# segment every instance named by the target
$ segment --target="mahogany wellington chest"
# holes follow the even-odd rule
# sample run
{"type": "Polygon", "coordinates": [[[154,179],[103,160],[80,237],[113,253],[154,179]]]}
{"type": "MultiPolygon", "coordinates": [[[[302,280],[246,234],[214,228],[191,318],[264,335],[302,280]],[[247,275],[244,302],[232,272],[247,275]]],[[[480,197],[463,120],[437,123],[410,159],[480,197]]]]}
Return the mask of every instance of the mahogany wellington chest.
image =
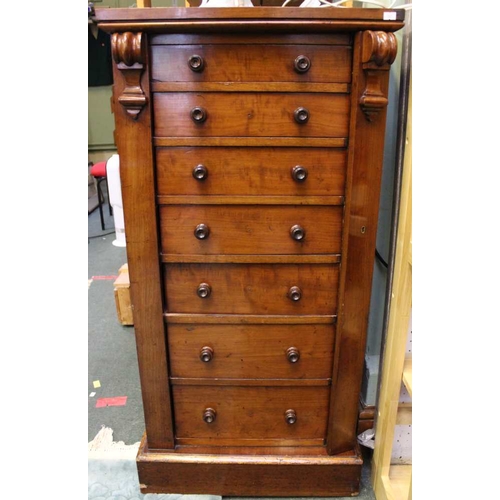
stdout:
{"type": "Polygon", "coordinates": [[[358,401],[362,375],[375,246],[389,70],[398,50],[393,32],[403,26],[403,11],[362,9],[256,8],[168,8],[96,10],[99,27],[112,34],[116,139],[120,159],[131,290],[146,429],[137,458],[142,493],[200,493],[239,496],[345,496],[358,494],[362,461],[356,440],[358,401]]]}

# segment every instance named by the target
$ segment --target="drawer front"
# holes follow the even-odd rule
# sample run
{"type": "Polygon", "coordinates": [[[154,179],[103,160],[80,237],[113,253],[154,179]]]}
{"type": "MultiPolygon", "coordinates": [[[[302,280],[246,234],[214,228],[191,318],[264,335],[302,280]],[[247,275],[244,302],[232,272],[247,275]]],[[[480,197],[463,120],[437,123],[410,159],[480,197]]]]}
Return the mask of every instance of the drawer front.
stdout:
{"type": "Polygon", "coordinates": [[[250,93],[192,92],[178,93],[167,92],[154,94],[154,109],[155,137],[208,137],[213,136],[238,137],[348,137],[349,107],[349,98],[348,94],[266,93],[250,93]],[[301,109],[307,109],[307,114],[299,113],[299,117],[308,118],[305,122],[297,123],[294,113],[301,109]]]}
{"type": "Polygon", "coordinates": [[[174,313],[215,314],[260,314],[293,315],[297,314],[322,315],[332,315],[336,313],[339,271],[339,266],[330,264],[269,264],[265,265],[249,264],[165,264],[165,275],[167,312],[174,313]]]}
{"type": "Polygon", "coordinates": [[[308,196],[314,195],[327,196],[331,195],[344,196],[345,180],[347,164],[347,154],[345,149],[310,148],[249,148],[233,147],[227,148],[205,147],[156,148],[157,189],[158,195],[275,195],[308,196]]]}
{"type": "Polygon", "coordinates": [[[168,338],[171,376],[183,378],[232,378],[327,379],[332,377],[332,369],[334,334],[334,325],[226,325],[169,324],[168,329],[168,338]]]}
{"type": "Polygon", "coordinates": [[[153,81],[172,82],[329,82],[349,83],[351,79],[351,64],[352,52],[350,47],[325,45],[204,45],[195,44],[175,46],[152,46],[152,77],[153,81]]]}
{"type": "Polygon", "coordinates": [[[205,255],[226,254],[267,254],[271,255],[300,254],[320,254],[341,253],[341,241],[343,206],[285,206],[191,205],[165,205],[160,207],[161,240],[163,253],[172,254],[201,254],[205,255]]]}
{"type": "Polygon", "coordinates": [[[326,435],[329,395],[329,387],[245,387],[173,386],[173,395],[175,411],[176,438],[204,439],[208,438],[219,439],[323,439],[326,435]],[[214,409],[215,415],[211,423],[207,423],[203,417],[207,409],[214,409]],[[294,410],[296,419],[294,423],[287,423],[285,413],[289,410],[294,410]]]}

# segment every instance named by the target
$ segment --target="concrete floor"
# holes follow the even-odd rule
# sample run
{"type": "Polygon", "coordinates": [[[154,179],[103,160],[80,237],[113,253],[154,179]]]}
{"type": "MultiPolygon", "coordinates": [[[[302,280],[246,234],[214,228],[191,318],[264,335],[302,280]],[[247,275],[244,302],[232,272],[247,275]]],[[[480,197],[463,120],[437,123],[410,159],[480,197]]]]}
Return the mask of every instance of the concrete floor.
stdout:
{"type": "MultiPolygon", "coordinates": [[[[145,430],[134,333],[133,327],[125,327],[118,322],[115,305],[112,276],[116,276],[120,267],[127,261],[126,249],[113,246],[111,242],[115,239],[114,233],[101,237],[89,239],[88,250],[88,272],[89,279],[88,302],[88,441],[93,440],[103,425],[113,429],[113,441],[123,441],[126,446],[139,442],[145,430]],[[127,396],[126,406],[95,408],[97,398],[127,396]],[[94,388],[93,381],[99,381],[102,387],[94,388]],[[92,392],[97,393],[90,398],[92,392]]],[[[89,500],[102,500],[106,499],[119,500],[162,500],[167,497],[172,500],[180,495],[143,495],[139,493],[134,459],[130,457],[118,460],[101,458],[97,459],[89,453],[89,500]]],[[[105,205],[105,232],[101,229],[98,209],[88,216],[88,236],[99,235],[113,230],[113,219],[110,215],[105,205]]],[[[366,450],[367,458],[363,467],[361,492],[357,498],[361,500],[376,500],[370,484],[370,451],[366,450]]],[[[220,497],[185,495],[186,499],[195,498],[209,500],[220,497]]]]}

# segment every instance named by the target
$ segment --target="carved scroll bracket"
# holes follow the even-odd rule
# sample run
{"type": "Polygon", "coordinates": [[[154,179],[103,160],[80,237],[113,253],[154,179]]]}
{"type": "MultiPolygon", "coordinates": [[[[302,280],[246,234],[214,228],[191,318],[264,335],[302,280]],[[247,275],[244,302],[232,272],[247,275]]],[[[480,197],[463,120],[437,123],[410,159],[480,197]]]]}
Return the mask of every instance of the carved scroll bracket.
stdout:
{"type": "Polygon", "coordinates": [[[122,94],[118,97],[118,101],[125,109],[128,114],[135,120],[147,102],[147,98],[141,86],[141,76],[144,69],[141,45],[142,37],[142,33],[136,33],[126,32],[124,33],[113,33],[112,38],[112,55],[117,67],[121,72],[125,80],[125,88],[122,94]]]}
{"type": "Polygon", "coordinates": [[[371,122],[375,120],[381,111],[385,109],[388,103],[388,99],[382,90],[382,82],[383,72],[389,70],[397,55],[397,41],[394,34],[380,31],[366,31],[363,33],[361,62],[365,75],[365,88],[359,102],[362,110],[366,116],[367,120],[371,122]]]}

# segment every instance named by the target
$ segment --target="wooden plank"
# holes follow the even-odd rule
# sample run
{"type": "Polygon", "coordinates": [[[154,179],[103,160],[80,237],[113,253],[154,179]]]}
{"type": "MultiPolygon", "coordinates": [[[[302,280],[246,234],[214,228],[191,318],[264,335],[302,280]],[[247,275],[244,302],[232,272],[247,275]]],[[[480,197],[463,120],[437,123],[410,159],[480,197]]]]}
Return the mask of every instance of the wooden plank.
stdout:
{"type": "Polygon", "coordinates": [[[162,254],[161,257],[162,262],[169,263],[217,263],[222,264],[226,263],[241,264],[260,264],[264,263],[271,264],[333,264],[341,262],[341,254],[321,254],[299,255],[229,255],[220,254],[214,255],[208,255],[162,254]]]}
{"type": "Polygon", "coordinates": [[[150,0],[137,0],[137,8],[148,8],[152,7],[152,1],[150,0]]]}
{"type": "MultiPolygon", "coordinates": [[[[368,119],[359,104],[368,84],[362,61],[363,33],[358,33],[355,38],[353,57],[352,97],[349,136],[349,144],[345,210],[342,249],[342,265],[339,294],[338,331],[334,359],[330,416],[330,424],[327,447],[333,455],[350,447],[356,438],[359,392],[353,389],[360,387],[362,382],[366,342],[377,229],[382,165],[383,161],[386,109],[382,109],[374,119],[368,119]]],[[[388,94],[389,74],[389,65],[377,72],[377,81],[383,96],[388,94]]]]}
{"type": "MultiPolygon", "coordinates": [[[[388,332],[383,356],[384,356],[378,405],[378,416],[375,439],[375,447],[372,463],[372,482],[375,492],[382,490],[388,481],[395,427],[398,417],[399,398],[404,367],[408,327],[411,312],[412,290],[412,267],[409,262],[409,254],[412,231],[412,184],[411,139],[412,130],[411,121],[412,114],[411,99],[411,82],[410,85],[409,108],[407,122],[407,142],[404,161],[399,219],[398,227],[392,296],[390,306],[388,332]]],[[[408,383],[411,391],[411,377],[406,377],[408,383]]]]}
{"type": "Polygon", "coordinates": [[[227,314],[192,314],[170,313],[164,313],[166,323],[191,323],[195,324],[199,323],[212,324],[285,324],[289,325],[296,324],[332,324],[336,322],[336,315],[302,315],[298,316],[276,315],[249,315],[227,314]]]}
{"type": "MultiPolygon", "coordinates": [[[[159,247],[157,232],[152,139],[151,126],[151,98],[149,88],[147,37],[142,35],[142,62],[141,86],[146,98],[145,104],[135,121],[129,114],[123,105],[115,105],[115,113],[117,146],[120,157],[120,169],[125,225],[127,229],[127,260],[129,265],[131,298],[134,306],[134,321],[144,412],[149,441],[152,446],[160,448],[172,448],[174,444],[170,391],[168,380],[168,372],[160,270],[159,247]],[[144,224],[145,219],[151,223],[144,224]]],[[[114,98],[117,104],[126,87],[125,77],[115,62],[113,66],[114,78],[114,98]]]]}
{"type": "Polygon", "coordinates": [[[344,196],[307,196],[303,197],[285,196],[235,196],[213,195],[204,196],[182,195],[158,195],[157,200],[160,205],[220,205],[288,205],[299,206],[303,205],[326,206],[338,206],[344,204],[344,196]]]}
{"type": "Polygon", "coordinates": [[[405,386],[411,398],[412,394],[412,357],[410,356],[405,358],[404,366],[403,371],[403,375],[402,379],[405,386]]]}
{"type": "Polygon", "coordinates": [[[394,494],[397,500],[411,500],[411,489],[412,469],[412,465],[393,465],[390,469],[389,477],[394,494]]]}
{"type": "Polygon", "coordinates": [[[155,146],[177,147],[208,146],[238,147],[242,146],[249,147],[315,147],[313,148],[321,147],[342,148],[347,146],[347,138],[343,137],[335,138],[298,138],[290,137],[288,138],[280,137],[208,137],[190,136],[192,137],[155,137],[153,141],[155,146]]]}
{"type": "Polygon", "coordinates": [[[287,92],[338,93],[350,93],[350,84],[346,83],[311,83],[289,82],[269,82],[264,85],[260,83],[240,82],[152,82],[152,88],[153,92],[177,92],[179,91],[200,92],[287,92]]]}
{"type": "Polygon", "coordinates": [[[247,387],[308,387],[329,386],[332,379],[249,379],[213,378],[187,378],[171,377],[170,380],[172,385],[193,386],[216,386],[247,387]]]}

